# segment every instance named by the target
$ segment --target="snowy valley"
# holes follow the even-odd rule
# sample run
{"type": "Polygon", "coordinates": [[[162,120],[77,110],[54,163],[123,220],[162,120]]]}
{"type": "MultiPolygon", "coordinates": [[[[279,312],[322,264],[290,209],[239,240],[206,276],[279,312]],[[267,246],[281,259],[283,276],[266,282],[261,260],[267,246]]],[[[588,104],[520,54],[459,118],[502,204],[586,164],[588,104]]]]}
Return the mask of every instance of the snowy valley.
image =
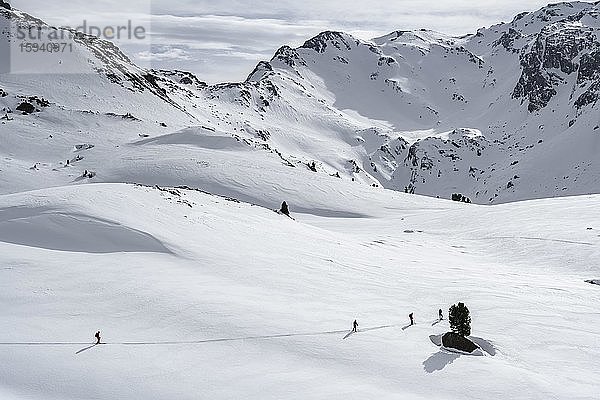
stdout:
{"type": "MultiPolygon", "coordinates": [[[[365,42],[342,32],[323,32],[296,49],[283,45],[269,61],[260,62],[244,82],[209,85],[187,71],[146,70],[135,65],[112,43],[87,35],[74,35],[72,51],[48,67],[48,75],[25,73],[0,74],[0,322],[0,399],[540,399],[595,399],[600,391],[600,285],[600,234],[600,3],[570,2],[550,6],[459,38],[427,30],[399,31],[365,42]],[[440,349],[436,341],[450,326],[436,315],[459,301],[470,306],[474,340],[482,349],[476,356],[440,349]],[[284,200],[289,204],[292,218],[275,212],[284,200]],[[473,204],[450,201],[454,192],[467,196],[473,204]],[[93,346],[93,332],[102,331],[102,345],[93,346]],[[347,336],[355,318],[360,325],[357,333],[347,336]],[[414,313],[416,325],[408,326],[408,313],[414,313]]],[[[1,26],[35,26],[43,22],[23,12],[0,7],[1,26]]],[[[11,41],[11,31],[4,29],[0,40],[11,41]]]]}

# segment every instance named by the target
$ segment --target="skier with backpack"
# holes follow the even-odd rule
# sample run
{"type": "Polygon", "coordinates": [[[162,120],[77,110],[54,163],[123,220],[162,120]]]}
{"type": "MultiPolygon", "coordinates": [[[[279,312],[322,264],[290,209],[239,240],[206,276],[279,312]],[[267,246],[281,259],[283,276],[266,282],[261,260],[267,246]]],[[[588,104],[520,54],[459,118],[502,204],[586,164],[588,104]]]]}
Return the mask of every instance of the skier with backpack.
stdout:
{"type": "Polygon", "coordinates": [[[353,325],[352,332],[356,332],[355,333],[357,332],[358,323],[356,319],[353,321],[353,325]]]}
{"type": "Polygon", "coordinates": [[[100,344],[101,337],[100,336],[100,331],[97,331],[94,336],[95,336],[96,340],[96,344],[100,344]]]}
{"type": "Polygon", "coordinates": [[[290,216],[290,214],[288,206],[286,202],[287,201],[283,201],[283,202],[280,209],[280,213],[281,213],[287,216],[290,216]]]}
{"type": "Polygon", "coordinates": [[[409,314],[410,324],[411,326],[415,324],[414,323],[413,313],[411,313],[409,314]]]}

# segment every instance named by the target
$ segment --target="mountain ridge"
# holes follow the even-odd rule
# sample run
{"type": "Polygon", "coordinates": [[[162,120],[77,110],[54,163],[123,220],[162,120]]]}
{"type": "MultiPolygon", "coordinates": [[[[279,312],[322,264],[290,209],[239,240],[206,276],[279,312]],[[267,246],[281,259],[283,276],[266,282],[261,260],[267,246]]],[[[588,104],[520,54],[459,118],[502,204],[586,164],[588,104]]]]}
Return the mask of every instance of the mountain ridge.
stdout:
{"type": "MultiPolygon", "coordinates": [[[[285,164],[378,187],[447,198],[457,191],[481,204],[600,192],[600,172],[593,163],[598,142],[598,100],[600,96],[600,41],[598,37],[598,3],[573,2],[550,5],[531,13],[518,14],[510,23],[501,23],[458,38],[427,30],[395,31],[366,42],[343,32],[323,31],[298,47],[280,46],[270,61],[260,61],[244,82],[207,85],[189,72],[139,69],[115,48],[98,39],[80,35],[79,40],[98,65],[91,75],[100,82],[86,84],[91,88],[103,87],[110,90],[109,96],[123,97],[116,105],[97,100],[92,89],[86,97],[72,96],[71,88],[38,87],[35,95],[53,97],[52,103],[74,109],[73,98],[99,112],[137,116],[149,136],[175,131],[199,124],[217,130],[275,154],[285,164]],[[106,79],[126,90],[120,90],[105,83],[106,79]],[[134,113],[131,104],[141,105],[134,113]]],[[[0,81],[6,93],[37,85],[15,79],[13,88],[5,84],[6,76],[0,81]]],[[[7,11],[22,19],[22,12],[7,11]]],[[[93,165],[93,170],[101,170],[103,165],[93,165]]]]}

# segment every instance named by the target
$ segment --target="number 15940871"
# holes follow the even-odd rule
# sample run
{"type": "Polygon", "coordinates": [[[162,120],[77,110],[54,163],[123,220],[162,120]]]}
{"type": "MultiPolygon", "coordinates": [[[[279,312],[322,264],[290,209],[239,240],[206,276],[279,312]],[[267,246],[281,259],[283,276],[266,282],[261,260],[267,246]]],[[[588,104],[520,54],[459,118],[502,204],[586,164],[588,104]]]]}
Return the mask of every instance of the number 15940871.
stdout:
{"type": "Polygon", "coordinates": [[[24,42],[19,45],[21,53],[58,53],[73,52],[73,44],[64,42],[62,43],[58,42],[38,43],[34,42],[34,43],[27,42],[29,43],[24,42]]]}

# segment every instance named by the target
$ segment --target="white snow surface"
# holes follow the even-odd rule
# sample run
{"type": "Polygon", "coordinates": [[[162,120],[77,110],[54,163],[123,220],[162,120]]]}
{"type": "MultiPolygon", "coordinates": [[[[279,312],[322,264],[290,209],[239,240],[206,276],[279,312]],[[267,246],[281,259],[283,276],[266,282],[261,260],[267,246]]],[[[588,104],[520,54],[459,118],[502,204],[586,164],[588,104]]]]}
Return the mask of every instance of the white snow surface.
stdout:
{"type": "MultiPolygon", "coordinates": [[[[201,135],[229,136],[252,149],[267,149],[279,160],[303,170],[312,165],[318,174],[332,175],[361,184],[444,198],[460,192],[479,205],[600,192],[600,166],[597,155],[600,144],[600,3],[575,2],[552,5],[460,38],[426,30],[398,31],[367,42],[339,32],[323,32],[295,49],[283,45],[269,62],[260,62],[245,82],[207,85],[190,73],[179,71],[147,71],[131,63],[112,43],[84,36],[72,42],[74,50],[60,64],[86,74],[58,74],[53,65],[48,75],[8,74],[0,75],[0,119],[0,148],[0,194],[78,183],[85,170],[96,172],[95,182],[121,182],[131,175],[146,177],[160,147],[158,163],[178,162],[178,181],[212,180],[196,167],[201,147],[230,153],[226,139],[201,139],[201,135]],[[22,101],[31,101],[38,110],[25,116],[15,109],[22,101]],[[85,142],[96,146],[88,151],[73,153],[74,146],[85,142]],[[65,169],[62,164],[80,154],[83,158],[65,169]],[[44,107],[36,104],[32,96],[49,101],[44,107]]],[[[0,11],[0,18],[21,24],[36,24],[40,21],[19,12],[0,11]]],[[[0,40],[8,40],[5,32],[0,32],[0,40]]],[[[142,180],[149,184],[170,182],[142,180]]]]}
{"type": "MultiPolygon", "coordinates": [[[[80,37],[76,53],[64,62],[87,75],[0,75],[0,281],[0,400],[164,399],[597,399],[600,392],[600,286],[585,282],[600,277],[600,194],[600,169],[597,152],[600,128],[596,103],[573,109],[573,92],[594,87],[590,80],[580,87],[567,74],[547,107],[530,114],[525,103],[510,96],[520,75],[519,54],[538,34],[598,27],[598,3],[561,3],[459,39],[432,31],[395,32],[367,43],[340,33],[325,32],[298,49],[284,48],[241,83],[208,86],[182,71],[146,71],[134,65],[109,43],[80,37]],[[447,320],[437,321],[437,312],[461,301],[472,311],[472,339],[481,349],[479,356],[461,355],[439,347],[439,337],[450,329],[447,320]],[[519,31],[514,53],[494,42],[512,29],[519,31]],[[444,201],[456,190],[470,196],[479,205],[444,201]],[[14,111],[23,100],[37,106],[31,115],[14,111]],[[285,199],[293,219],[274,212],[285,199]],[[92,346],[95,331],[102,333],[102,345],[92,346]],[[359,331],[348,336],[353,319],[358,319],[359,331]],[[399,192],[410,184],[418,195],[399,192]],[[407,326],[412,311],[417,325],[407,326]]],[[[29,24],[32,18],[17,11],[10,17],[29,24]]]]}
{"type": "Polygon", "coordinates": [[[124,184],[95,184],[50,189],[0,196],[0,319],[4,328],[0,336],[0,391],[3,399],[198,399],[292,399],[353,398],[468,399],[594,399],[600,387],[596,378],[600,368],[599,289],[583,280],[598,275],[600,232],[599,195],[524,202],[489,207],[469,205],[382,190],[355,192],[355,186],[332,179],[332,186],[319,182],[322,192],[313,191],[311,202],[289,192],[287,196],[295,221],[265,208],[191,190],[157,188],[124,184]],[[472,313],[473,336],[489,347],[482,358],[442,351],[428,339],[449,330],[446,320],[434,325],[438,310],[459,301],[466,302],[472,313]],[[95,330],[101,329],[104,344],[89,348],[95,330]],[[355,317],[359,322],[359,332],[343,339],[355,317]],[[107,230],[117,230],[118,242],[106,242],[107,230]],[[406,329],[408,312],[414,312],[417,325],[406,329]]]}

